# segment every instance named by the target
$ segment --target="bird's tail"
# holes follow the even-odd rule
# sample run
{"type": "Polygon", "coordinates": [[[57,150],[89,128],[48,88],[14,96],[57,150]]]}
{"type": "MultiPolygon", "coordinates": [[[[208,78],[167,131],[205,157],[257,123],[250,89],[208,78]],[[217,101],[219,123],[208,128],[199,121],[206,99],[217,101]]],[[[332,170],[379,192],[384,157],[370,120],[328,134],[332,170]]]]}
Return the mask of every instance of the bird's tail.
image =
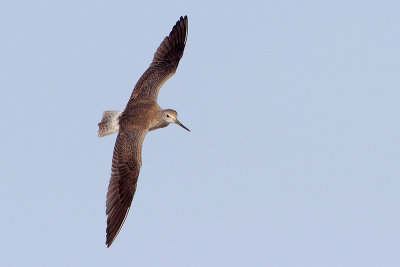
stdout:
{"type": "Polygon", "coordinates": [[[102,118],[101,122],[98,124],[99,128],[98,133],[98,137],[103,137],[114,133],[119,131],[119,118],[122,112],[120,111],[105,111],[102,118]]]}

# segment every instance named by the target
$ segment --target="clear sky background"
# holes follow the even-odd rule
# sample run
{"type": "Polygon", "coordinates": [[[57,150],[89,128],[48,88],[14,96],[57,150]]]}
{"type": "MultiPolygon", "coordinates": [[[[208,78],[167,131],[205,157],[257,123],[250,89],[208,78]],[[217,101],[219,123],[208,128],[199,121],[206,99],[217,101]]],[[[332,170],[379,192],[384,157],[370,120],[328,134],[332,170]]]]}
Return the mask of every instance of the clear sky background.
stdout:
{"type": "Polygon", "coordinates": [[[0,266],[306,266],[400,266],[399,246],[400,234],[400,128],[399,124],[400,104],[400,5],[398,1],[159,1],[140,4],[135,1],[9,1],[0,3],[0,46],[1,178],[0,183],[1,217],[0,266]],[[163,87],[159,96],[160,107],[177,109],[182,123],[191,129],[191,134],[175,125],[148,134],[144,143],[143,164],[133,205],[122,230],[110,250],[105,247],[105,197],[110,175],[112,153],[116,135],[100,139],[96,135],[103,110],[123,110],[135,84],[150,63],[157,47],[182,14],[189,17],[188,43],[177,72],[163,87]]]}

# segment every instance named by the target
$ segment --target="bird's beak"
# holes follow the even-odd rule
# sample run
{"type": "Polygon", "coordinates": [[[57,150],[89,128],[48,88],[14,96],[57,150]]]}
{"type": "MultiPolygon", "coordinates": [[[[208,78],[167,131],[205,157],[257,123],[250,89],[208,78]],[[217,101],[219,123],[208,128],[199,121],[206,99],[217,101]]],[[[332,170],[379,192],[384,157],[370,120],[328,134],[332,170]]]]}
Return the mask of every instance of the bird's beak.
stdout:
{"type": "Polygon", "coordinates": [[[177,120],[176,121],[175,123],[177,124],[186,130],[190,132],[190,130],[177,120]]]}

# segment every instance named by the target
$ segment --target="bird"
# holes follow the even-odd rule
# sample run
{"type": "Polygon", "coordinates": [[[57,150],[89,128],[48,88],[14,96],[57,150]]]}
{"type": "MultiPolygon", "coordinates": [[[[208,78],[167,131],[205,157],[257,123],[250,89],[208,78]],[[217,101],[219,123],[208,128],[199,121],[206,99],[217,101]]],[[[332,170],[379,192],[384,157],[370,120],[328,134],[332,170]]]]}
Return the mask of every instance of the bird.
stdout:
{"type": "Polygon", "coordinates": [[[147,132],[166,127],[173,122],[190,132],[178,119],[178,113],[172,109],[162,109],[157,102],[159,90],[168,79],[175,74],[180,60],[183,55],[188,33],[188,16],[181,16],[172,29],[168,36],[164,38],[155,53],[151,64],[139,79],[134,88],[126,107],[123,111],[104,111],[102,119],[99,124],[98,137],[103,137],[118,132],[113,152],[111,173],[106,198],[106,213],[107,217],[106,240],[106,246],[110,247],[116,238],[124,223],[130,208],[136,189],[140,170],[142,163],[141,154],[143,142],[147,132]]]}

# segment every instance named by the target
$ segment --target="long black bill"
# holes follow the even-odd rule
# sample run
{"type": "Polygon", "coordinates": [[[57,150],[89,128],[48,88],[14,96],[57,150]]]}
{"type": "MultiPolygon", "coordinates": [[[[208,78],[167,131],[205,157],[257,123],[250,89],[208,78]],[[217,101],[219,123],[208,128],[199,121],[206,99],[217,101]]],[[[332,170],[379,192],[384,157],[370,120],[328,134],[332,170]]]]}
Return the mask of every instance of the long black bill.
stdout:
{"type": "Polygon", "coordinates": [[[176,119],[176,124],[177,124],[186,130],[190,132],[190,130],[177,120],[176,119]]]}

